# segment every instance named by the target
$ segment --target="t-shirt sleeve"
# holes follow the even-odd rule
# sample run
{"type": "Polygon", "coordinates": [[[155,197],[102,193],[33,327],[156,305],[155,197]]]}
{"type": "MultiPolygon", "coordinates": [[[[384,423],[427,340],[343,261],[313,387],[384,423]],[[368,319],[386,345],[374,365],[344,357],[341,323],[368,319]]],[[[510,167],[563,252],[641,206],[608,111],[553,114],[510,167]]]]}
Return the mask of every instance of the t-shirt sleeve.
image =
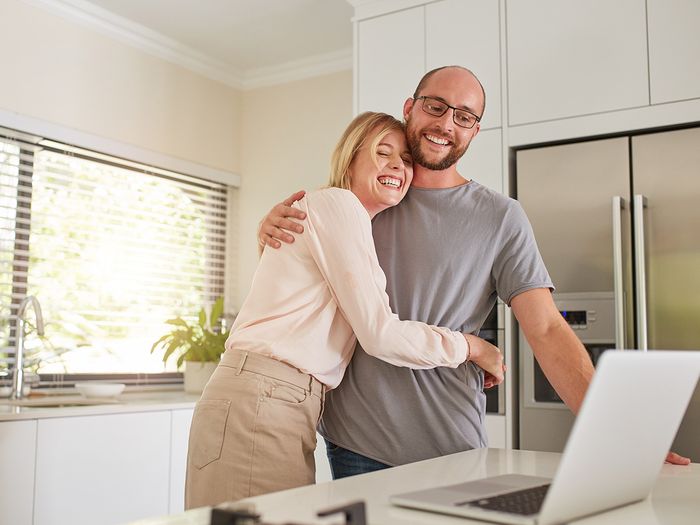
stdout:
{"type": "Polygon", "coordinates": [[[302,235],[342,314],[351,327],[365,352],[393,365],[421,369],[441,366],[456,367],[467,359],[467,343],[461,333],[413,321],[401,321],[391,310],[386,288],[386,278],[378,262],[371,232],[371,223],[368,213],[356,197],[348,190],[332,188],[309,194],[305,200],[306,232],[302,235]]]}
{"type": "Polygon", "coordinates": [[[531,225],[522,207],[519,202],[512,200],[503,217],[499,233],[502,237],[500,245],[501,249],[496,255],[492,272],[492,276],[495,281],[498,295],[508,306],[515,296],[528,290],[538,288],[547,288],[554,290],[553,284],[540,254],[531,225]]]}

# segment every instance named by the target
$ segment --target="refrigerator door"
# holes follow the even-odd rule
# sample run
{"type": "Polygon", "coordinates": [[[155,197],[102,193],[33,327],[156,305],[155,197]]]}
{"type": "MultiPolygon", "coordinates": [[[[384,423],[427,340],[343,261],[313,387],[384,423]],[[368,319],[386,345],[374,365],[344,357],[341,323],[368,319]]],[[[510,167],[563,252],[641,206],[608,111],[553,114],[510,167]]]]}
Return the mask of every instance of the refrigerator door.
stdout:
{"type": "MultiPolygon", "coordinates": [[[[517,151],[517,197],[529,217],[541,253],[556,288],[555,297],[562,295],[588,297],[602,295],[611,298],[615,289],[623,289],[622,314],[616,316],[612,307],[604,312],[596,307],[584,307],[593,317],[600,316],[599,323],[607,322],[611,328],[607,337],[585,340],[592,345],[602,344],[609,348],[615,345],[616,331],[624,341],[619,344],[631,346],[633,330],[632,313],[631,248],[629,204],[629,138],[623,137],[517,151]],[[616,319],[626,320],[623,326],[614,325],[616,319]]],[[[520,448],[536,450],[562,451],[574,418],[570,411],[560,402],[536,395],[537,385],[543,383],[531,350],[521,333],[519,349],[520,395],[520,448]]],[[[584,331],[578,330],[576,335],[584,336],[584,331]]],[[[610,305],[621,302],[609,300],[610,305]]]]}
{"type": "Polygon", "coordinates": [[[633,137],[633,193],[647,198],[644,213],[644,235],[646,270],[648,344],[651,349],[700,349],[700,207],[697,202],[700,195],[700,127],[633,137]]]}
{"type": "Polygon", "coordinates": [[[625,326],[621,328],[625,340],[621,346],[633,346],[631,247],[629,204],[629,138],[623,137],[517,151],[517,195],[531,222],[540,251],[558,293],[583,292],[612,292],[616,289],[614,276],[616,261],[621,269],[623,299],[625,326]],[[618,197],[621,204],[616,218],[612,205],[614,197],[618,197]],[[615,261],[615,241],[621,260],[615,261]]]}
{"type": "MultiPolygon", "coordinates": [[[[700,208],[696,202],[700,193],[700,127],[633,137],[633,192],[646,198],[644,213],[644,236],[646,268],[646,286],[647,300],[646,305],[647,337],[649,349],[700,349],[700,208]]],[[[691,457],[694,462],[700,461],[700,386],[695,392],[673,447],[674,451],[691,457]]]]}

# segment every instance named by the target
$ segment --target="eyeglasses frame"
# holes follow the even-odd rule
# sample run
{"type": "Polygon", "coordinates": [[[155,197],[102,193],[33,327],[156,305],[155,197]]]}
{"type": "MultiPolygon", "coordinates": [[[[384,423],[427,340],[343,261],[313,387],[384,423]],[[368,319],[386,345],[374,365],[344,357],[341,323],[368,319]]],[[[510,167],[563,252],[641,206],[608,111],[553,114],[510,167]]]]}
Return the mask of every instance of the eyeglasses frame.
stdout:
{"type": "Polygon", "coordinates": [[[478,116],[470,111],[460,108],[455,107],[448,104],[445,101],[435,97],[425,96],[419,96],[414,98],[414,101],[423,100],[421,104],[421,108],[426,114],[437,117],[442,117],[448,109],[452,109],[453,111],[452,119],[455,124],[456,125],[464,129],[473,129],[476,123],[480,123],[482,118],[478,116]],[[424,107],[425,102],[427,99],[434,100],[443,104],[448,107],[443,113],[439,115],[435,115],[427,111],[424,107]],[[462,125],[458,123],[455,119],[455,111],[459,111],[473,116],[477,120],[472,126],[468,127],[462,125]]]}

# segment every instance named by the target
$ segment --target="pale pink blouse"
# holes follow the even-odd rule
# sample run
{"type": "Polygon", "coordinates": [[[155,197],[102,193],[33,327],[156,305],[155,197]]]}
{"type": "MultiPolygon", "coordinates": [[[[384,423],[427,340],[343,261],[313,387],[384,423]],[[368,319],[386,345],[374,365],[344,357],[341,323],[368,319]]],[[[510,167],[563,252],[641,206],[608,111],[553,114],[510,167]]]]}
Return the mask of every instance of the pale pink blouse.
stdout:
{"type": "Polygon", "coordinates": [[[262,354],[284,362],[310,374],[330,388],[336,387],[340,382],[352,356],[357,338],[367,353],[394,365],[419,369],[439,366],[456,367],[467,359],[468,345],[461,333],[413,321],[401,321],[391,310],[386,290],[386,278],[379,265],[374,245],[369,214],[352,192],[337,188],[327,188],[309,194],[296,205],[307,214],[304,233],[296,236],[296,241],[278,250],[266,248],[258,265],[250,291],[237,317],[225,347],[262,354]]]}

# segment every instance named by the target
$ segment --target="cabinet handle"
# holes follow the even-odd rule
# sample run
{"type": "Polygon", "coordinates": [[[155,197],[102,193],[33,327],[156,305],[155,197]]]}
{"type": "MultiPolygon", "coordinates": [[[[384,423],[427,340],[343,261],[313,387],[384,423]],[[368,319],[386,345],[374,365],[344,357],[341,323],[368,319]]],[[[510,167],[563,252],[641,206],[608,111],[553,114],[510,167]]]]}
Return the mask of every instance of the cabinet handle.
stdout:
{"type": "Polygon", "coordinates": [[[646,279],[646,259],[644,223],[644,210],[647,206],[647,199],[644,195],[638,194],[634,196],[633,216],[634,220],[635,256],[636,293],[637,344],[640,351],[648,351],[647,308],[646,279]]]}

